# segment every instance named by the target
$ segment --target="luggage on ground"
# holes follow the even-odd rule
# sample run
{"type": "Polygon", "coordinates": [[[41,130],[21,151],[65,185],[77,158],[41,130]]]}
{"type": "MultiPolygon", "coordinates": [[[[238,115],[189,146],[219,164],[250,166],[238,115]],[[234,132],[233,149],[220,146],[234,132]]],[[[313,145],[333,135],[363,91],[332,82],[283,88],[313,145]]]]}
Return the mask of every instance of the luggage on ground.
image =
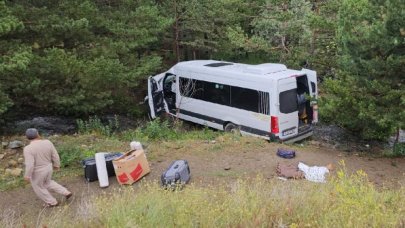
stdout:
{"type": "MultiPolygon", "coordinates": [[[[98,180],[96,162],[95,158],[94,157],[92,158],[88,158],[83,160],[82,163],[84,169],[84,173],[85,179],[89,182],[97,181],[98,180]]],[[[109,154],[105,154],[106,165],[108,176],[110,176],[108,177],[115,176],[114,166],[113,168],[112,160],[116,159],[122,155],[122,153],[107,153],[109,154]]]]}
{"type": "Polygon", "coordinates": [[[113,164],[117,179],[120,184],[132,184],[137,181],[150,172],[150,168],[145,154],[143,150],[131,150],[113,161],[113,164]]]}
{"type": "Polygon", "coordinates": [[[190,169],[187,161],[185,160],[176,160],[170,165],[166,171],[162,174],[161,179],[162,186],[167,188],[167,187],[171,188],[175,187],[180,184],[181,185],[187,184],[190,179],[190,169]]]}
{"type": "Polygon", "coordinates": [[[296,153],[295,152],[294,150],[291,150],[278,148],[277,153],[277,155],[283,158],[287,158],[288,159],[294,158],[296,153]]]}

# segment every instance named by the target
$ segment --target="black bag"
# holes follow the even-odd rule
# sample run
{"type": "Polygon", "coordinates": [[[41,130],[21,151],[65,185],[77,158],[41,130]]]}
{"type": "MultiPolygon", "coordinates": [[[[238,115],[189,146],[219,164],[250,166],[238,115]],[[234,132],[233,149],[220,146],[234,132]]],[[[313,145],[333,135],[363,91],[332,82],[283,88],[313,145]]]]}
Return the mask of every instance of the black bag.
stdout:
{"type": "Polygon", "coordinates": [[[161,182],[162,186],[167,188],[168,187],[172,188],[176,186],[177,185],[183,185],[187,183],[190,179],[190,169],[187,161],[185,160],[175,160],[161,176],[161,182]]]}
{"type": "MultiPolygon", "coordinates": [[[[95,158],[93,157],[94,158],[89,158],[82,160],[82,164],[84,169],[84,173],[85,179],[89,182],[97,181],[98,180],[96,164],[95,158]]],[[[112,162],[115,159],[121,156],[123,154],[118,152],[119,153],[110,153],[105,155],[107,172],[109,177],[114,176],[115,176],[115,171],[112,162]]]]}

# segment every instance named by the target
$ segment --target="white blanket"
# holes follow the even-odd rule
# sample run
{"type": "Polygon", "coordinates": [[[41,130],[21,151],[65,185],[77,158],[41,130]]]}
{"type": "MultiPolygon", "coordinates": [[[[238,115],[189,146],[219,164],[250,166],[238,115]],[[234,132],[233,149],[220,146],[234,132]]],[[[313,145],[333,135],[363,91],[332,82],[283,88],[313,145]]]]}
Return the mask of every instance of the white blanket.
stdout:
{"type": "Polygon", "coordinates": [[[298,169],[304,173],[306,179],[313,182],[324,183],[326,182],[326,174],[329,173],[329,169],[327,167],[323,167],[313,166],[311,167],[303,163],[299,162],[298,167],[298,169]]]}

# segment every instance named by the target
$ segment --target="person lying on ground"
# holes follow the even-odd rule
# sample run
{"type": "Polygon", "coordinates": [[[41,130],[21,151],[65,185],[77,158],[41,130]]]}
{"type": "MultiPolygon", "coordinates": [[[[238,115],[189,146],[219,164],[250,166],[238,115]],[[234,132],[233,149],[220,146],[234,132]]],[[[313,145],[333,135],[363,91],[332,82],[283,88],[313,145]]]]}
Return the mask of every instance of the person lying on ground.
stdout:
{"type": "Polygon", "coordinates": [[[28,182],[30,182],[34,192],[41,200],[45,202],[45,206],[57,206],[58,204],[57,200],[53,197],[49,191],[52,191],[64,195],[67,199],[73,196],[71,192],[61,185],[52,180],[52,176],[53,170],[60,170],[60,159],[57,151],[51,141],[45,139],[41,139],[37,129],[33,128],[26,129],[26,136],[29,141],[30,139],[30,144],[24,147],[25,172],[24,179],[28,182]]]}

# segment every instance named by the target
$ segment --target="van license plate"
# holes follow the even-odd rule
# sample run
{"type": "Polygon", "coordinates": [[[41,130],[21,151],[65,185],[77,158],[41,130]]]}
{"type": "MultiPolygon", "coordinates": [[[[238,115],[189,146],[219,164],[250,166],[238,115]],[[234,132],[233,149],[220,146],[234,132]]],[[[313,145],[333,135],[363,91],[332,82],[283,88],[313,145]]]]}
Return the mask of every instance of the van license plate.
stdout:
{"type": "Polygon", "coordinates": [[[293,134],[295,132],[295,128],[291,129],[288,129],[282,132],[282,135],[285,136],[293,134]]]}

